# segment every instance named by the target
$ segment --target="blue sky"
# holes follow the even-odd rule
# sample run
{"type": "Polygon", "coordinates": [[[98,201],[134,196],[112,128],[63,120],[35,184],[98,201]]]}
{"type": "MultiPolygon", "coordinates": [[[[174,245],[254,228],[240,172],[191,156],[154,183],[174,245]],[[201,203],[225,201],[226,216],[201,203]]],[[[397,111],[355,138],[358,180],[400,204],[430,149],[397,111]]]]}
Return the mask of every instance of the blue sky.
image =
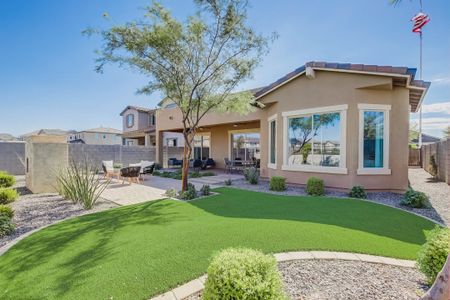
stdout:
{"type": "MultiPolygon", "coordinates": [[[[82,129],[97,127],[101,125],[121,128],[120,111],[128,104],[150,107],[155,107],[161,96],[157,94],[150,96],[136,95],[135,91],[145,83],[146,78],[114,66],[107,67],[103,75],[94,71],[95,50],[101,46],[101,40],[97,37],[88,38],[80,33],[89,26],[98,27],[108,26],[108,22],[102,18],[102,13],[107,12],[118,24],[141,16],[142,10],[151,1],[89,0],[27,0],[1,0],[0,6],[0,131],[18,135],[41,128],[82,129]]],[[[389,5],[387,0],[308,1],[300,0],[252,0],[249,15],[249,22],[258,32],[268,34],[276,30],[280,36],[272,46],[271,52],[265,59],[252,80],[242,84],[242,89],[268,84],[308,61],[313,60],[418,67],[418,36],[412,33],[410,19],[418,9],[418,0],[407,1],[396,7],[389,5]]],[[[450,123],[450,17],[450,0],[424,0],[424,11],[430,15],[432,20],[426,27],[424,34],[424,79],[434,82],[425,100],[424,128],[427,133],[440,135],[443,128],[450,123]]],[[[161,1],[180,19],[193,12],[192,2],[187,0],[161,1]]]]}

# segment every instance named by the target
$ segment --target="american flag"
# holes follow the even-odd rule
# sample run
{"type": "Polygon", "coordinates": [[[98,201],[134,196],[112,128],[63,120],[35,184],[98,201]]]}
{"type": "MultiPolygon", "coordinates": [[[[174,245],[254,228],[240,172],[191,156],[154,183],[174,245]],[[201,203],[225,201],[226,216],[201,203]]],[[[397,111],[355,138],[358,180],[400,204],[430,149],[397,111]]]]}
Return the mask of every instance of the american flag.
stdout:
{"type": "Polygon", "coordinates": [[[430,20],[430,19],[428,15],[421,12],[417,14],[410,20],[414,22],[412,32],[417,33],[421,33],[422,31],[422,27],[426,25],[430,20]]]}

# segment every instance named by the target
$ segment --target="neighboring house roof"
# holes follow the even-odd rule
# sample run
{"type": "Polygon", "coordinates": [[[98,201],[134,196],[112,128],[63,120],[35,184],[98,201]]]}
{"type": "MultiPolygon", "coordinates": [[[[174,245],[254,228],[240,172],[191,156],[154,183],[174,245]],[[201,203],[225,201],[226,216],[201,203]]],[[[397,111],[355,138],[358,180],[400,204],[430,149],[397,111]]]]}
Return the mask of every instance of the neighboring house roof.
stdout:
{"type": "Polygon", "coordinates": [[[97,127],[99,128],[95,128],[86,130],[79,131],[82,132],[87,132],[100,133],[117,134],[122,134],[122,131],[117,129],[106,127],[97,127]]]}
{"type": "Polygon", "coordinates": [[[415,80],[416,68],[386,66],[370,65],[359,64],[341,63],[314,62],[309,62],[284,76],[255,93],[256,100],[264,96],[305,73],[307,68],[309,67],[315,70],[337,71],[360,74],[369,74],[393,77],[393,86],[402,86],[409,89],[409,99],[411,106],[411,111],[416,112],[420,106],[423,99],[431,83],[420,80],[415,80]]]}
{"type": "Polygon", "coordinates": [[[123,115],[127,110],[132,109],[142,112],[144,112],[148,113],[154,111],[154,109],[152,109],[136,106],[132,106],[130,105],[128,106],[124,109],[123,110],[120,114],[120,116],[124,116],[123,115]]]}
{"type": "Polygon", "coordinates": [[[41,129],[22,135],[22,137],[26,137],[36,135],[67,135],[68,133],[69,132],[64,130],[58,129],[41,129]]]}
{"type": "Polygon", "coordinates": [[[75,144],[85,144],[85,141],[82,139],[74,139],[76,140],[72,140],[68,141],[68,143],[75,144]]]}
{"type": "Polygon", "coordinates": [[[6,133],[0,133],[0,141],[17,141],[17,138],[10,134],[6,133]]]}
{"type": "MultiPolygon", "coordinates": [[[[432,136],[427,134],[422,133],[422,143],[435,143],[441,141],[441,139],[437,137],[432,136]]],[[[418,138],[416,138],[411,140],[411,143],[413,143],[417,144],[418,142],[418,138]]]]}

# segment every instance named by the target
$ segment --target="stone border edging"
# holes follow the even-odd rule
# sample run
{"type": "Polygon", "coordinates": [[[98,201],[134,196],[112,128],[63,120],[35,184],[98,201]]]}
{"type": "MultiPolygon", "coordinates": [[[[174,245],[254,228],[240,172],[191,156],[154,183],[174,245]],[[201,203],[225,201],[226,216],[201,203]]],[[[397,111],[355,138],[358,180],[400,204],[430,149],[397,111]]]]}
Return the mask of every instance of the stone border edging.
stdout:
{"type": "MultiPolygon", "coordinates": [[[[291,261],[295,260],[330,259],[335,259],[357,261],[389,265],[412,268],[415,268],[415,261],[392,258],[365,254],[344,252],[320,251],[298,251],[296,252],[285,252],[273,254],[277,262],[291,261]]],[[[200,277],[175,288],[165,293],[149,299],[150,300],[182,300],[203,290],[206,279],[206,274],[200,277]]]]}

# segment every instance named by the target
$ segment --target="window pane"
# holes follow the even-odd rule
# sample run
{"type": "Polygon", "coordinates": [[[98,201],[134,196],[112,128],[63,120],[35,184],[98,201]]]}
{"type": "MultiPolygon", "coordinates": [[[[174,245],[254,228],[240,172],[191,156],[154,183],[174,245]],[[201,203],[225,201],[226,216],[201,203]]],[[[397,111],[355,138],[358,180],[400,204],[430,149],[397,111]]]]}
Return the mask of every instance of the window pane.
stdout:
{"type": "Polygon", "coordinates": [[[314,130],[313,157],[313,165],[332,167],[338,167],[340,164],[340,113],[337,112],[333,113],[318,114],[314,115],[313,126],[314,130]]]}
{"type": "Polygon", "coordinates": [[[312,143],[312,116],[291,118],[290,117],[288,127],[288,165],[300,165],[305,164],[310,165],[312,162],[312,158],[311,154],[312,148],[311,141],[312,143]]]}
{"type": "Polygon", "coordinates": [[[383,168],[383,149],[384,139],[383,141],[384,133],[384,113],[377,111],[365,111],[364,114],[364,141],[363,168],[383,168]]]}
{"type": "Polygon", "coordinates": [[[275,155],[276,135],[276,123],[275,121],[271,121],[270,126],[270,163],[275,164],[276,160],[275,155]]]}
{"type": "Polygon", "coordinates": [[[244,133],[242,134],[233,134],[232,137],[233,144],[232,145],[232,155],[231,160],[243,160],[247,161],[252,160],[256,160],[260,159],[260,133],[244,133]]]}

